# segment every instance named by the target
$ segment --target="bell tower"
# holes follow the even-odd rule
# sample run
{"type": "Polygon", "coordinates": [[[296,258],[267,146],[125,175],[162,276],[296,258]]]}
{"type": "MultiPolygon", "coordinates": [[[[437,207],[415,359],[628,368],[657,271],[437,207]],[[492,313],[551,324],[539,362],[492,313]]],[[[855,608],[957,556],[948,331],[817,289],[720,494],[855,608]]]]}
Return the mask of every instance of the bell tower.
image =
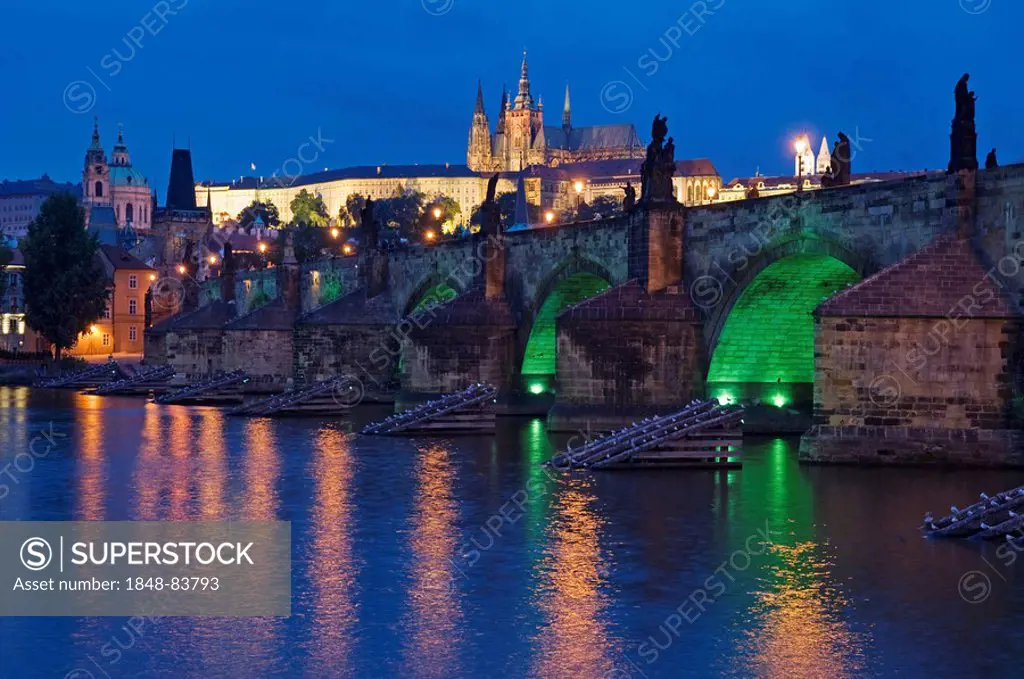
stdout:
{"type": "Polygon", "coordinates": [[[86,153],[83,171],[83,204],[87,206],[104,205],[111,205],[111,191],[109,165],[105,152],[101,146],[98,125],[98,119],[95,119],[91,143],[86,153]]]}

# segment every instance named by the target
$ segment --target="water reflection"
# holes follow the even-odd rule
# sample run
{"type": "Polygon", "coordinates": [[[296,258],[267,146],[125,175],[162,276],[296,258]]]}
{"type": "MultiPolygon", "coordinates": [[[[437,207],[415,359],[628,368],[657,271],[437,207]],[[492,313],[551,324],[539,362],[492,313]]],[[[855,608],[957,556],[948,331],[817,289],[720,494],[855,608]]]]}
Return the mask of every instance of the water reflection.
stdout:
{"type": "Polygon", "coordinates": [[[810,541],[790,545],[774,543],[769,552],[771,561],[766,589],[756,594],[754,602],[747,614],[759,620],[757,624],[746,628],[739,656],[743,660],[733,667],[738,675],[752,674],[762,677],[817,677],[822,668],[828,668],[830,677],[847,677],[862,676],[866,669],[864,653],[865,639],[851,632],[844,617],[850,613],[851,603],[831,576],[832,563],[826,547],[810,541]]]}
{"type": "Polygon", "coordinates": [[[354,588],[357,569],[353,553],[351,529],[354,522],[352,493],[355,461],[352,454],[350,441],[338,430],[325,428],[317,432],[310,474],[315,481],[315,493],[311,519],[312,551],[308,558],[311,587],[312,626],[311,633],[311,664],[321,671],[334,670],[340,676],[344,674],[342,669],[350,666],[358,611],[354,588]]]}
{"type": "Polygon", "coordinates": [[[198,514],[203,520],[212,521],[226,518],[225,499],[227,475],[226,464],[226,456],[225,415],[218,409],[208,408],[201,411],[199,415],[199,438],[197,468],[195,476],[199,485],[198,502],[198,514]]]}
{"type": "Polygon", "coordinates": [[[454,495],[455,471],[449,450],[444,446],[436,445],[419,450],[415,471],[416,497],[410,542],[412,554],[412,580],[408,603],[411,634],[405,642],[403,668],[419,677],[445,677],[458,676],[461,635],[463,631],[459,592],[456,580],[459,576],[453,561],[457,544],[458,504],[454,495]]]}
{"type": "Polygon", "coordinates": [[[242,514],[247,520],[276,520],[278,504],[277,484],[280,464],[278,443],[273,421],[265,418],[246,421],[244,433],[246,453],[244,465],[245,469],[245,504],[242,514]]]}
{"type": "Polygon", "coordinates": [[[594,506],[595,498],[590,477],[575,476],[568,479],[553,503],[553,516],[548,528],[548,544],[543,562],[539,566],[540,584],[535,597],[535,605],[543,612],[548,624],[547,631],[536,639],[531,677],[597,677],[612,669],[612,661],[607,653],[608,633],[600,617],[609,602],[601,591],[602,575],[606,567],[601,555],[600,538],[603,521],[594,506]]]}
{"type": "Polygon", "coordinates": [[[110,412],[104,405],[102,397],[77,393],[74,396],[74,405],[79,414],[77,421],[79,454],[77,458],[78,468],[75,475],[77,483],[75,519],[87,521],[101,521],[105,519],[105,497],[106,485],[104,475],[105,451],[107,445],[106,436],[113,434],[105,429],[104,414],[110,412]]]}

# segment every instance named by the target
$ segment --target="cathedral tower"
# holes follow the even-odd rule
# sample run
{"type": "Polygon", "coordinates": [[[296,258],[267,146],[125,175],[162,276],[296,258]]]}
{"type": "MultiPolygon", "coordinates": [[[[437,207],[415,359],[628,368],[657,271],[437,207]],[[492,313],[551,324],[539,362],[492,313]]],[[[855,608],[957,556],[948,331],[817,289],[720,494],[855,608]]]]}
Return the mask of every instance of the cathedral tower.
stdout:
{"type": "Polygon", "coordinates": [[[527,55],[524,51],[518,93],[510,110],[506,111],[505,131],[507,148],[504,171],[518,171],[528,166],[546,163],[546,147],[543,130],[544,126],[542,109],[536,106],[530,90],[527,55]]]}
{"type": "Polygon", "coordinates": [[[569,86],[567,83],[565,93],[565,98],[563,111],[562,124],[563,128],[567,131],[571,129],[571,114],[570,91],[569,86]]]}
{"type": "Polygon", "coordinates": [[[482,84],[478,82],[478,92],[469,137],[469,141],[467,153],[467,165],[472,171],[481,172],[490,170],[493,164],[492,151],[492,141],[489,120],[485,112],[482,88],[482,84]]]}

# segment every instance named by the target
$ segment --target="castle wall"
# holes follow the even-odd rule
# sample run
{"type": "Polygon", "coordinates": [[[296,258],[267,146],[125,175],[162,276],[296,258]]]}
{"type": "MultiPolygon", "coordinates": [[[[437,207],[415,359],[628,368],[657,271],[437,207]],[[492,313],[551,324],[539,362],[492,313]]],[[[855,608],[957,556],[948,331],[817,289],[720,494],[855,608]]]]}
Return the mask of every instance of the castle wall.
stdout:
{"type": "Polygon", "coordinates": [[[150,362],[149,347],[154,346],[154,358],[161,354],[158,347],[162,346],[164,362],[175,367],[179,377],[183,377],[186,382],[198,381],[212,374],[225,369],[225,364],[229,357],[225,353],[222,329],[191,330],[187,329],[178,331],[168,331],[160,342],[159,335],[147,333],[146,362],[150,362]]]}

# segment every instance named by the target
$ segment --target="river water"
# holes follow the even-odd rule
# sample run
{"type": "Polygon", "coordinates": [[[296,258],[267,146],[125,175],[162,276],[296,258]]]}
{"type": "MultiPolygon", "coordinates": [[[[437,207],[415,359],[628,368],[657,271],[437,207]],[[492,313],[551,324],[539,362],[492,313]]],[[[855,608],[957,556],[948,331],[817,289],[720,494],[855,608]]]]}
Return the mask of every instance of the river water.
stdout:
{"type": "Polygon", "coordinates": [[[129,626],[127,618],[0,618],[0,677],[196,677],[587,677],[933,677],[1018,676],[1024,628],[1024,568],[991,545],[923,540],[916,528],[924,512],[1024,483],[1021,472],[872,469],[799,466],[795,438],[748,439],[742,470],[549,474],[540,466],[566,438],[548,436],[541,419],[502,420],[497,437],[406,439],[353,437],[352,429],[383,411],[358,411],[349,419],[230,419],[214,408],[159,407],[142,401],[0,387],[0,515],[1,520],[282,520],[292,522],[292,615],[288,618],[160,618],[129,626]],[[29,441],[52,426],[57,446],[28,464],[29,441]]]}

